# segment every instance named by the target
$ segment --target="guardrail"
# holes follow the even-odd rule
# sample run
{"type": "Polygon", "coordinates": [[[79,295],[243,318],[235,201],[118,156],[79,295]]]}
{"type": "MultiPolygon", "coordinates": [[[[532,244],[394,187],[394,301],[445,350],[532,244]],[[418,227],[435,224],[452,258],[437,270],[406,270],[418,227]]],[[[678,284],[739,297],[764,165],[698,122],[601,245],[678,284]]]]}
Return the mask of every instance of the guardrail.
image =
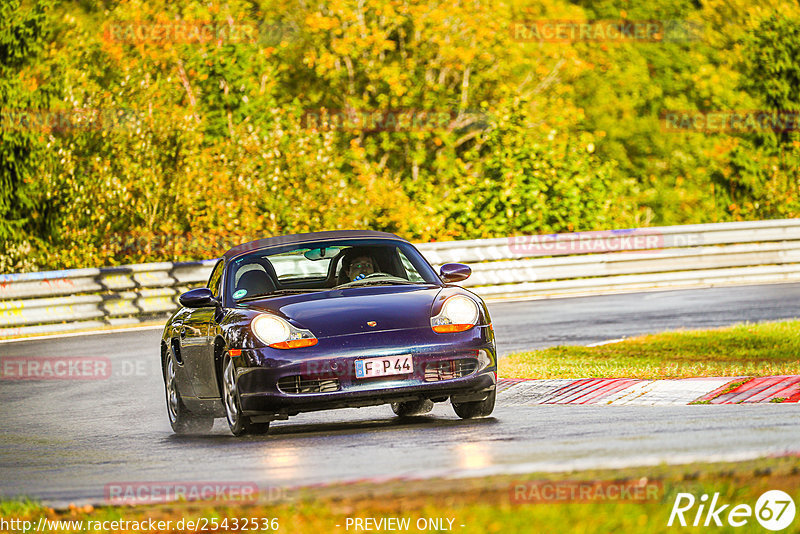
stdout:
{"type": "MultiPolygon", "coordinates": [[[[417,244],[418,248],[434,266],[449,262],[462,262],[472,265],[473,275],[462,284],[487,299],[545,298],[649,290],[706,287],[721,285],[774,283],[800,281],[800,219],[658,227],[627,230],[560,234],[417,244]]],[[[206,284],[214,260],[197,262],[137,264],[128,266],[0,275],[0,336],[56,332],[118,324],[133,324],[166,316],[177,308],[177,296],[190,288],[206,284]]]]}

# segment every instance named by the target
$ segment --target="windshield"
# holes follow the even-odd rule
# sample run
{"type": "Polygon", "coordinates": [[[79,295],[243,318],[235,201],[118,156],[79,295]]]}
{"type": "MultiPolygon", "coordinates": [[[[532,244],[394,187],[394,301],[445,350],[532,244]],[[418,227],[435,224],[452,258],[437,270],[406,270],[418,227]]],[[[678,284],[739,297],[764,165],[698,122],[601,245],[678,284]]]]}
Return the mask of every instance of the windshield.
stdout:
{"type": "Polygon", "coordinates": [[[227,293],[236,303],[263,297],[371,285],[441,284],[440,280],[434,271],[414,247],[404,242],[384,240],[337,240],[271,248],[250,253],[236,258],[230,262],[226,279],[227,293]]]}

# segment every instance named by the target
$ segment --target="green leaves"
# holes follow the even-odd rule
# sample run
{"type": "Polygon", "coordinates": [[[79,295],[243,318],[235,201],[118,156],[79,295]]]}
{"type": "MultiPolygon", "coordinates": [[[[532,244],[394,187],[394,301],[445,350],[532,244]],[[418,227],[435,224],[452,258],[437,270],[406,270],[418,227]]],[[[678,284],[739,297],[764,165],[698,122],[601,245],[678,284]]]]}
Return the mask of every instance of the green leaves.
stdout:
{"type": "Polygon", "coordinates": [[[554,130],[544,131],[531,126],[530,107],[524,102],[519,101],[500,117],[499,124],[481,139],[481,145],[465,155],[466,166],[471,171],[458,179],[458,186],[448,203],[448,230],[453,237],[466,234],[476,237],[490,237],[502,235],[581,231],[626,225],[633,219],[633,203],[631,198],[635,191],[633,182],[619,176],[613,163],[600,161],[593,155],[594,145],[591,136],[585,135],[573,139],[554,130]]]}
{"type": "Polygon", "coordinates": [[[800,62],[800,15],[790,16],[780,12],[770,14],[759,21],[742,37],[739,67],[742,73],[741,86],[754,100],[764,119],[752,132],[739,132],[735,143],[724,153],[725,159],[720,161],[713,176],[716,183],[720,185],[729,211],[738,218],[775,217],[796,217],[800,212],[800,133],[797,128],[800,117],[800,62]],[[767,119],[771,117],[788,117],[791,124],[786,128],[767,119]]]}
{"type": "Polygon", "coordinates": [[[758,96],[770,110],[800,112],[800,62],[800,18],[791,18],[783,14],[771,14],[760,22],[756,28],[745,36],[743,40],[742,71],[746,74],[743,78],[743,87],[751,93],[758,96]]]}
{"type": "MultiPolygon", "coordinates": [[[[0,212],[0,242],[13,251],[30,250],[29,241],[38,239],[52,229],[52,222],[48,217],[47,201],[37,194],[37,170],[48,158],[45,142],[42,135],[27,126],[28,121],[44,111],[46,117],[51,97],[58,92],[58,78],[42,76],[42,70],[46,70],[51,61],[45,54],[50,22],[49,14],[50,2],[40,1],[22,6],[20,0],[11,0],[0,5],[0,101],[0,212]]],[[[0,259],[0,267],[19,264],[22,253],[7,252],[8,258],[0,259]]]]}

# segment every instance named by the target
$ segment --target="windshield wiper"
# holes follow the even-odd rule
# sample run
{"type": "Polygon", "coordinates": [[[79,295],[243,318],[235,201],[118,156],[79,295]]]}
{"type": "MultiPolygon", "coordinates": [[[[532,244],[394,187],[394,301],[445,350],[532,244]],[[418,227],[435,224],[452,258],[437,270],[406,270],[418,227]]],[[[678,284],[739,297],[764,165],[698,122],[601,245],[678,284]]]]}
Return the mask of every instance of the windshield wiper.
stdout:
{"type": "Polygon", "coordinates": [[[246,296],[236,300],[237,303],[246,302],[254,300],[258,300],[275,296],[313,292],[322,291],[319,289],[280,289],[264,294],[259,294],[246,296]]]}
{"type": "Polygon", "coordinates": [[[342,288],[355,287],[365,285],[431,285],[426,282],[415,282],[398,279],[392,279],[388,280],[384,279],[373,279],[371,280],[359,280],[335,286],[333,289],[338,289],[342,288]]]}

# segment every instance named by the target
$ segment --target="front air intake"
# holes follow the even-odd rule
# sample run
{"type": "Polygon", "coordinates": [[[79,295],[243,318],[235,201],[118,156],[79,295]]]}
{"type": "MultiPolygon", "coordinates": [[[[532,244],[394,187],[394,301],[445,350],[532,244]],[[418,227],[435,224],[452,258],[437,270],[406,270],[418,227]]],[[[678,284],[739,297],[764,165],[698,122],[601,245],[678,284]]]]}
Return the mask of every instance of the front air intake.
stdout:
{"type": "Polygon", "coordinates": [[[477,368],[478,364],[477,360],[470,358],[460,358],[462,359],[447,360],[431,363],[426,366],[424,380],[428,382],[447,380],[464,377],[474,372],[477,368]]]}
{"type": "Polygon", "coordinates": [[[280,378],[277,384],[280,391],[287,394],[308,394],[334,392],[340,390],[340,384],[338,378],[305,378],[299,375],[280,378]]]}

